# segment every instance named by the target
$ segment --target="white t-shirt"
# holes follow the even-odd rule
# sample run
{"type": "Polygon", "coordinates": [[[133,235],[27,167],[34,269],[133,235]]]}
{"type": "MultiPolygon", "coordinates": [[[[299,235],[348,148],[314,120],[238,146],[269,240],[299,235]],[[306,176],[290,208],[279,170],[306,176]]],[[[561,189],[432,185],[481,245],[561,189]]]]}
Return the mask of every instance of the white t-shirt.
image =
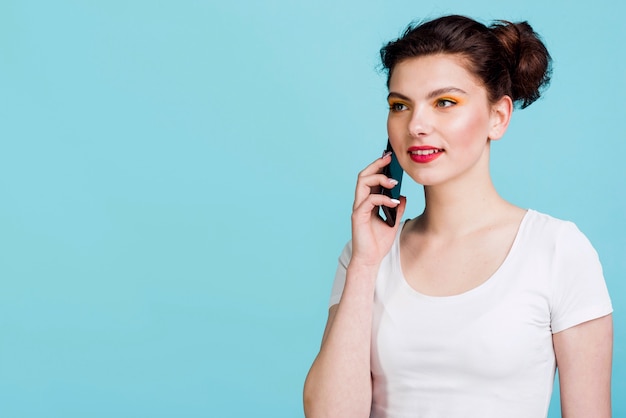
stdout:
{"type": "MultiPolygon", "coordinates": [[[[504,262],[488,280],[476,288],[459,295],[443,297],[434,297],[421,294],[412,288],[403,277],[400,263],[399,232],[379,271],[375,289],[372,334],[371,370],[373,378],[372,418],[546,418],[555,375],[555,357],[551,335],[589,320],[605,316],[613,311],[597,254],[587,239],[573,223],[559,220],[529,209],[522,221],[513,244],[504,262]]],[[[344,286],[346,269],[352,254],[349,242],[341,254],[330,301],[330,306],[339,303],[344,286]]]]}

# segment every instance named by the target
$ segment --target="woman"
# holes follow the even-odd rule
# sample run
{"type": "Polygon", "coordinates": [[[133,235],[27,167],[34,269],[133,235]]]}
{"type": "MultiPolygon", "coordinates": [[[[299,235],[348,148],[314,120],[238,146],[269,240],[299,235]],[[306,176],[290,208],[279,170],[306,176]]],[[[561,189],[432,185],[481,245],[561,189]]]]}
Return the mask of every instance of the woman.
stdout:
{"type": "Polygon", "coordinates": [[[393,187],[397,182],[380,173],[392,158],[388,153],[365,168],[358,176],[352,216],[352,239],[341,254],[322,346],[306,379],[304,395],[306,417],[431,417],[530,418],[547,416],[556,365],[559,370],[563,417],[611,417],[610,388],[612,345],[612,308],[596,252],[574,224],[515,206],[501,198],[493,186],[489,171],[490,142],[504,136],[515,104],[523,108],[535,101],[549,81],[550,55],[528,23],[499,22],[489,27],[463,16],[446,16],[409,29],[381,50],[382,63],[388,74],[389,103],[388,132],[390,143],[406,175],[424,187],[426,205],[423,214],[401,223],[406,204],[405,197],[395,200],[372,191],[393,187]],[[377,214],[380,205],[398,209],[396,225],[390,228],[377,214]]]}

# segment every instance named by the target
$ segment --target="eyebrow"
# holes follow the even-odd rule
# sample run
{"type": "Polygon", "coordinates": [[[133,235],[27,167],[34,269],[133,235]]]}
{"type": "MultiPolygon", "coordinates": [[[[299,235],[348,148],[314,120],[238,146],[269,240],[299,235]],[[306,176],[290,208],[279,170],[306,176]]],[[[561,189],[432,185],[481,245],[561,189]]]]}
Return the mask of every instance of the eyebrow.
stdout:
{"type": "MultiPolygon", "coordinates": [[[[453,93],[467,95],[467,92],[459,88],[453,87],[445,87],[443,88],[437,89],[428,93],[427,98],[432,99],[438,96],[453,93]]],[[[412,101],[409,97],[397,92],[389,92],[387,99],[396,98],[403,99],[401,100],[412,101]]]]}

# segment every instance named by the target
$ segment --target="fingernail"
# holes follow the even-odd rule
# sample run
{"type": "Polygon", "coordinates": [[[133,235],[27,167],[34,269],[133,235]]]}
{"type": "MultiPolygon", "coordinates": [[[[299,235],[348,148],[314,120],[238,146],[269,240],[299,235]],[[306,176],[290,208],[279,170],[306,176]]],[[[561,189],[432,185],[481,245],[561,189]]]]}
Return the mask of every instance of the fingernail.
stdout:
{"type": "Polygon", "coordinates": [[[396,199],[391,199],[392,202],[398,204],[400,204],[400,200],[396,199]]]}
{"type": "Polygon", "coordinates": [[[394,185],[394,186],[398,184],[398,181],[394,179],[390,178],[389,180],[388,178],[388,182],[393,185],[394,185]]]}
{"type": "Polygon", "coordinates": [[[385,152],[384,152],[381,158],[383,158],[383,159],[388,156],[392,154],[392,152],[391,151],[387,151],[385,152]]]}

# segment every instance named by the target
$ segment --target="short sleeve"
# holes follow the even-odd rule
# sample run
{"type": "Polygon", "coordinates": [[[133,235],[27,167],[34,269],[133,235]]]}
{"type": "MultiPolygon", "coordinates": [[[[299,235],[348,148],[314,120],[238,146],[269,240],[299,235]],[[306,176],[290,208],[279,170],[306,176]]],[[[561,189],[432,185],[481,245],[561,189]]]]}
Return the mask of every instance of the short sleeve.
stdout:
{"type": "Polygon", "coordinates": [[[556,333],[584,322],[610,314],[613,310],[598,255],[585,235],[572,222],[563,222],[554,250],[552,285],[551,316],[552,333],[556,333]]]}
{"type": "Polygon", "coordinates": [[[339,303],[342,295],[345,284],[347,267],[350,261],[352,253],[352,243],[350,240],[344,247],[340,255],[338,260],[338,264],[332,289],[330,298],[329,307],[339,303]]]}

